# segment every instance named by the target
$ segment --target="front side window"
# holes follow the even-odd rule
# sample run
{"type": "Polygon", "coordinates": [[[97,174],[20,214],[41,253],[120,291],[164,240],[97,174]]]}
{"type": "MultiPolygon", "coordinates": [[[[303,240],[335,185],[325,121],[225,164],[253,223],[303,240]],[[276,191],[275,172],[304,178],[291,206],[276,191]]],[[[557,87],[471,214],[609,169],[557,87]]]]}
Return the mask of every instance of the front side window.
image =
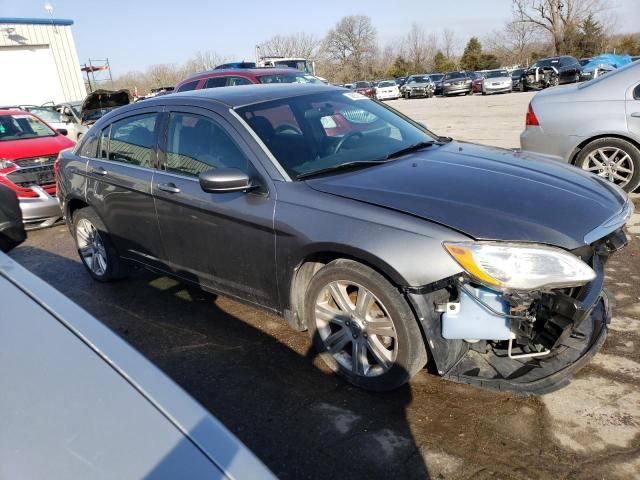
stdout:
{"type": "Polygon", "coordinates": [[[227,85],[232,86],[251,85],[252,83],[250,80],[244,77],[229,77],[227,85]]]}
{"type": "Polygon", "coordinates": [[[299,72],[293,72],[289,73],[271,74],[257,76],[259,82],[264,84],[281,83],[304,83],[321,84],[322,82],[317,78],[311,75],[299,72]]]}
{"type": "Polygon", "coordinates": [[[291,177],[296,178],[347,163],[383,160],[389,155],[411,146],[436,140],[422,128],[389,108],[355,92],[331,91],[252,105],[236,109],[291,177]]]}
{"type": "Polygon", "coordinates": [[[248,161],[239,148],[222,126],[210,118],[192,114],[174,112],[170,114],[167,136],[166,163],[163,167],[167,172],[196,177],[201,173],[208,170],[218,168],[236,168],[248,173],[248,161]]]}
{"type": "Polygon", "coordinates": [[[0,142],[4,141],[19,140],[43,137],[52,137],[57,135],[55,131],[31,114],[15,114],[11,115],[0,115],[0,142]]]}
{"type": "Polygon", "coordinates": [[[182,85],[177,89],[177,92],[189,91],[194,90],[199,82],[199,80],[194,80],[196,81],[189,82],[182,85]]]}
{"type": "Polygon", "coordinates": [[[206,80],[204,87],[205,89],[223,87],[227,85],[227,77],[224,77],[220,76],[218,77],[213,77],[206,80]]]}
{"type": "Polygon", "coordinates": [[[150,168],[154,166],[154,154],[153,150],[154,138],[154,133],[157,115],[155,113],[132,116],[115,122],[111,125],[108,150],[108,159],[114,161],[120,162],[142,167],[150,168]]]}

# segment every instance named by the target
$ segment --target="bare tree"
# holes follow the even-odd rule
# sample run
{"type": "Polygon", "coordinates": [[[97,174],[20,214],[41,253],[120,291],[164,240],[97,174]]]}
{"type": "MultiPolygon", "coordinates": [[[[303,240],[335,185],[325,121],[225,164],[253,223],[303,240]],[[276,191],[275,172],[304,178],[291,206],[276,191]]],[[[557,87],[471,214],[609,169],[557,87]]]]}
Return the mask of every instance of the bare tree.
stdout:
{"type": "Polygon", "coordinates": [[[435,35],[427,36],[423,28],[417,24],[414,23],[411,28],[406,37],[404,44],[406,51],[406,58],[409,61],[414,72],[426,71],[431,66],[432,60],[436,50],[436,43],[435,35]]]}
{"type": "Polygon", "coordinates": [[[456,55],[457,47],[458,42],[455,33],[452,29],[444,28],[442,34],[442,44],[440,49],[445,56],[450,59],[456,55]]]}
{"type": "Polygon", "coordinates": [[[218,65],[226,61],[227,57],[223,56],[212,50],[206,51],[198,51],[193,57],[188,60],[184,66],[184,73],[189,74],[212,69],[218,65]]]}
{"type": "Polygon", "coordinates": [[[533,23],[515,21],[511,21],[506,23],[503,30],[494,32],[495,33],[484,41],[487,45],[487,50],[497,56],[504,65],[524,65],[528,64],[534,50],[539,49],[541,38],[541,28],[533,23]]]}
{"type": "Polygon", "coordinates": [[[342,18],[327,34],[324,44],[324,50],[329,60],[339,66],[344,73],[353,75],[358,78],[362,78],[371,71],[370,67],[377,51],[376,38],[376,31],[368,16],[356,15],[342,18]]]}
{"type": "Polygon", "coordinates": [[[309,59],[315,57],[321,42],[315,36],[302,32],[289,35],[277,35],[259,45],[262,55],[267,56],[298,57],[309,59]]]}
{"type": "Polygon", "coordinates": [[[565,53],[571,46],[574,34],[578,29],[580,23],[590,15],[597,15],[606,9],[608,5],[607,0],[513,0],[513,9],[516,22],[529,23],[537,26],[547,31],[551,37],[555,54],[565,53]]]}

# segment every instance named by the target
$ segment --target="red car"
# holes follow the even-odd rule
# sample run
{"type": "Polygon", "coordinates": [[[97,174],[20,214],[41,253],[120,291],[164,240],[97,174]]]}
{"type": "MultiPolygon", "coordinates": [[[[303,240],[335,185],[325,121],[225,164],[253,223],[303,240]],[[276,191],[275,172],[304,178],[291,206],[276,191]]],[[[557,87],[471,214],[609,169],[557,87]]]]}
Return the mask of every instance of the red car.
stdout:
{"type": "Polygon", "coordinates": [[[51,226],[63,217],[56,196],[56,185],[54,175],[54,163],[60,151],[76,144],[67,138],[61,131],[57,131],[36,116],[28,112],[19,110],[0,110],[0,184],[5,185],[15,192],[19,200],[25,224],[33,228],[51,226]]]}
{"type": "Polygon", "coordinates": [[[353,88],[355,92],[365,95],[369,97],[373,97],[375,93],[375,89],[373,85],[369,82],[364,81],[360,81],[355,83],[353,88]]]}
{"type": "Polygon", "coordinates": [[[174,91],[179,92],[209,88],[213,88],[229,86],[236,86],[256,84],[299,83],[316,83],[318,84],[325,83],[316,77],[307,73],[291,68],[254,68],[250,69],[226,69],[206,71],[192,76],[184,80],[177,84],[174,91]]]}

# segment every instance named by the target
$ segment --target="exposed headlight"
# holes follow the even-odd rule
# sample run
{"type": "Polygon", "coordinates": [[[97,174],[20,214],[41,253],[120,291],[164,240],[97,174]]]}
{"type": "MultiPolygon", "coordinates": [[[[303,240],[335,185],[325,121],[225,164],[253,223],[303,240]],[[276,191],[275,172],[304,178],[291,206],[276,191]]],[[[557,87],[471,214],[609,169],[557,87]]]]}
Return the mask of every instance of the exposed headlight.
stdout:
{"type": "Polygon", "coordinates": [[[444,246],[449,253],[466,272],[479,282],[487,286],[504,290],[533,290],[582,286],[596,278],[595,272],[585,263],[574,255],[559,248],[537,245],[491,242],[462,242],[460,243],[445,243],[444,246]]]}
{"type": "Polygon", "coordinates": [[[12,167],[17,165],[13,162],[9,160],[4,159],[0,159],[0,170],[3,170],[12,167]]]}

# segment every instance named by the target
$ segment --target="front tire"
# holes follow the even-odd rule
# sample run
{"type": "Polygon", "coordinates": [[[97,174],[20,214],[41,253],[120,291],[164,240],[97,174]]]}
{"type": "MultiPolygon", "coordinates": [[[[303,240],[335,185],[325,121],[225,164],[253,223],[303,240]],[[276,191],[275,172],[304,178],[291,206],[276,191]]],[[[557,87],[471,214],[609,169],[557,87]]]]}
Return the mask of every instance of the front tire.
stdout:
{"type": "Polygon", "coordinates": [[[640,184],[640,150],[633,144],[623,139],[612,137],[606,137],[592,141],[582,149],[576,159],[575,164],[578,167],[602,177],[616,184],[627,192],[633,192],[640,184]]]}
{"type": "Polygon", "coordinates": [[[75,212],[73,216],[73,232],[78,252],[83,264],[93,279],[102,282],[108,282],[126,276],[126,269],[116,250],[104,224],[93,208],[86,207],[75,212]]]}
{"type": "Polygon", "coordinates": [[[401,386],[426,365],[427,353],[417,321],[405,299],[398,290],[381,275],[370,268],[351,260],[339,259],[326,265],[316,273],[309,284],[305,298],[304,314],[309,333],[320,356],[330,368],[354,385],[371,391],[387,391],[401,386]]]}

